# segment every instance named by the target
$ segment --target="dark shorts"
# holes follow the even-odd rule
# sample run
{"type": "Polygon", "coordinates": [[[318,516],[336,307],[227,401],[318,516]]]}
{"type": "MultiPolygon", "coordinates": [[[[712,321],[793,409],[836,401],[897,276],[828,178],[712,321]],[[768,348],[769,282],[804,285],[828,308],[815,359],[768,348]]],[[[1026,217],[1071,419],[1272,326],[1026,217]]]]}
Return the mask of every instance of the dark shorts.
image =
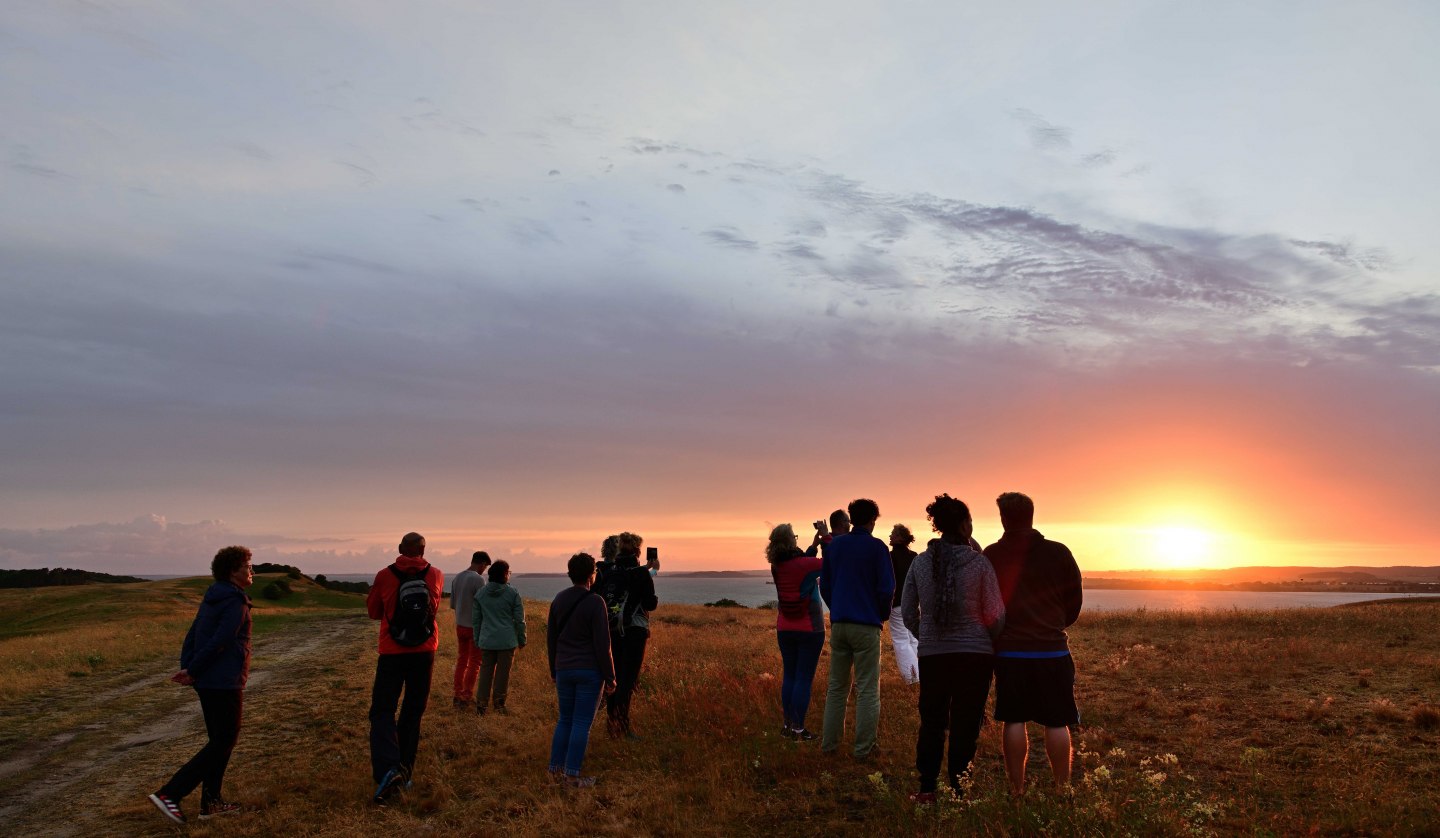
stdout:
{"type": "Polygon", "coordinates": [[[1079,724],[1079,714],[1074,697],[1075,668],[1072,656],[1067,655],[1059,658],[995,658],[995,696],[994,719],[1003,722],[1036,722],[1051,728],[1079,724]]]}

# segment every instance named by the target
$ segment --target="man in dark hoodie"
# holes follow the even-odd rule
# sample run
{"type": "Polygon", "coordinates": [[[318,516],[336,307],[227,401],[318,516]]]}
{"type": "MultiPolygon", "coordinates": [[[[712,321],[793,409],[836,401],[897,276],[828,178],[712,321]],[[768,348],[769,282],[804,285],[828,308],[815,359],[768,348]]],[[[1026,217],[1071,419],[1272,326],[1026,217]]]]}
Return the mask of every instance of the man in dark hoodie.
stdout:
{"type": "Polygon", "coordinates": [[[369,714],[372,775],[377,784],[372,801],[382,805],[393,792],[410,784],[417,753],[422,718],[427,705],[438,638],[435,620],[443,587],[443,571],[425,561],[426,539],[413,531],[404,536],[399,545],[399,558],[376,575],[366,601],[369,618],[381,621],[378,650],[379,654],[369,714]]]}
{"type": "Polygon", "coordinates": [[[1080,570],[1067,546],[1047,539],[1033,528],[1034,503],[1027,495],[1012,492],[999,495],[997,502],[1004,532],[1000,540],[983,551],[994,568],[1007,615],[1004,628],[995,643],[996,657],[994,718],[1004,723],[1002,747],[1012,794],[1023,794],[1028,747],[1025,723],[1034,720],[1045,727],[1044,741],[1055,784],[1062,787],[1070,781],[1072,752],[1069,726],[1080,723],[1074,696],[1075,667],[1069,651],[1066,630],[1078,618],[1083,600],[1080,570]]]}
{"type": "Polygon", "coordinates": [[[244,689],[248,675],[251,647],[251,601],[244,589],[252,585],[251,551],[241,545],[222,548],[211,561],[214,583],[209,587],[182,645],[181,668],[170,680],[193,687],[199,697],[208,737],[207,744],[160,789],[147,798],[172,822],[183,825],[186,821],[179,802],[198,785],[202,787],[200,819],[238,811],[240,806],[224,801],[221,791],[224,775],[240,731],[244,689]]]}

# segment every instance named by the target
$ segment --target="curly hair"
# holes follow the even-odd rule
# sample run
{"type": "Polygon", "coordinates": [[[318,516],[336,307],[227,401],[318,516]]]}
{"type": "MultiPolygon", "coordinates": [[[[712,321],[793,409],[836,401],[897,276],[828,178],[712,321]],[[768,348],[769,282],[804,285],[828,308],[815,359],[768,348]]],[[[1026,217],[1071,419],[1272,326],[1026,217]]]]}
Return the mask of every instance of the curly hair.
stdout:
{"type": "Polygon", "coordinates": [[[621,533],[617,536],[617,555],[629,555],[638,556],[644,541],[642,537],[634,533],[626,531],[621,533]]]}
{"type": "Polygon", "coordinates": [[[217,581],[228,581],[234,573],[238,571],[252,559],[252,552],[244,546],[232,545],[220,549],[213,558],[211,568],[213,578],[217,581]]]}
{"type": "Polygon", "coordinates": [[[507,560],[500,560],[493,563],[488,570],[488,578],[489,582],[504,583],[511,568],[507,560]]]}
{"type": "Polygon", "coordinates": [[[618,555],[620,535],[610,535],[603,540],[601,548],[601,561],[613,562],[618,555]]]}
{"type": "Polygon", "coordinates": [[[765,553],[768,562],[772,564],[788,559],[798,548],[796,535],[791,524],[784,523],[776,526],[771,530],[765,553]]]}
{"type": "Polygon", "coordinates": [[[926,507],[927,518],[932,522],[934,530],[943,535],[958,535],[972,518],[969,508],[965,503],[944,493],[935,497],[934,501],[926,507]]]}
{"type": "Polygon", "coordinates": [[[891,537],[894,541],[897,536],[902,545],[907,546],[911,544],[915,541],[915,537],[910,529],[904,523],[898,523],[893,526],[891,537]]]}
{"type": "Polygon", "coordinates": [[[852,501],[848,506],[849,517],[853,525],[860,528],[866,528],[873,525],[880,515],[878,504],[873,500],[866,498],[859,498],[852,501]]]}

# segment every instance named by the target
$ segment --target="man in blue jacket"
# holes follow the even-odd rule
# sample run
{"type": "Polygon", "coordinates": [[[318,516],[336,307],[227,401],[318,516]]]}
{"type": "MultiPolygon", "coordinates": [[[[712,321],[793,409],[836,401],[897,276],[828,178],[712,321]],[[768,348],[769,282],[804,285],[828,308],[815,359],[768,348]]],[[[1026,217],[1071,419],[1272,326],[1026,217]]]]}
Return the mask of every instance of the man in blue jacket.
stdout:
{"type": "Polygon", "coordinates": [[[181,668],[170,680],[193,687],[199,697],[208,736],[207,744],[162,787],[148,798],[169,820],[179,825],[187,822],[179,802],[197,786],[202,786],[200,818],[239,811],[240,806],[226,802],[221,795],[222,781],[240,730],[244,687],[247,681],[251,649],[251,601],[244,590],[254,582],[250,550],[239,545],[222,548],[212,560],[213,583],[207,591],[182,645],[181,668]]]}
{"type": "Polygon", "coordinates": [[[871,533],[879,516],[878,504],[863,497],[848,504],[851,532],[835,537],[823,550],[821,574],[821,594],[831,613],[831,656],[821,744],[822,752],[837,751],[844,726],[853,667],[856,697],[856,728],[853,755],[861,760],[870,757],[875,748],[880,709],[879,686],[881,629],[890,616],[895,580],[888,547],[871,533]]]}

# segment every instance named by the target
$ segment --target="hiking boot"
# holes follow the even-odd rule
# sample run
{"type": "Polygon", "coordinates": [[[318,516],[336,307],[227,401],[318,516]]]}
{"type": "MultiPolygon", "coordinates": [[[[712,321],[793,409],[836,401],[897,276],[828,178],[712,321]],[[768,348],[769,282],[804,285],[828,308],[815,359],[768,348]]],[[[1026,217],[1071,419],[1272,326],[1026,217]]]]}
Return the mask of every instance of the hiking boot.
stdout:
{"type": "Polygon", "coordinates": [[[937,794],[934,792],[915,792],[908,796],[909,801],[917,805],[934,805],[937,800],[937,794]]]}
{"type": "Polygon", "coordinates": [[[791,738],[800,741],[813,741],[819,738],[817,734],[811,732],[804,728],[792,729],[791,738]]]}
{"type": "Polygon", "coordinates": [[[565,785],[570,788],[582,789],[587,788],[593,788],[596,784],[597,778],[593,776],[573,776],[567,775],[565,778],[565,785]]]}
{"type": "Polygon", "coordinates": [[[165,816],[175,824],[182,825],[186,823],[186,819],[177,801],[157,792],[149,795],[148,800],[154,804],[165,816]]]}
{"type": "Polygon", "coordinates": [[[882,752],[878,744],[871,747],[868,751],[863,754],[853,755],[858,762],[865,763],[869,763],[877,761],[880,757],[882,752]]]}
{"type": "Polygon", "coordinates": [[[501,705],[497,705],[494,709],[494,713],[501,715],[509,715],[508,711],[505,706],[501,705]]]}
{"type": "Polygon", "coordinates": [[[487,711],[487,707],[485,705],[477,704],[475,713],[479,716],[486,715],[487,711]]]}
{"type": "Polygon", "coordinates": [[[377,805],[384,805],[388,797],[404,785],[405,781],[404,773],[397,767],[389,770],[383,777],[377,786],[372,801],[377,805]]]}
{"type": "Polygon", "coordinates": [[[796,729],[792,727],[788,723],[783,726],[781,733],[782,737],[789,739],[793,739],[796,738],[796,729]]]}
{"type": "Polygon", "coordinates": [[[206,803],[202,803],[199,819],[204,820],[215,816],[239,813],[243,808],[240,804],[232,803],[221,800],[206,803]]]}
{"type": "Polygon", "coordinates": [[[468,702],[462,698],[456,697],[452,699],[452,707],[456,709],[463,709],[468,706],[468,702]]]}
{"type": "Polygon", "coordinates": [[[546,770],[549,781],[553,784],[562,782],[565,776],[562,768],[550,766],[546,770]]]}

